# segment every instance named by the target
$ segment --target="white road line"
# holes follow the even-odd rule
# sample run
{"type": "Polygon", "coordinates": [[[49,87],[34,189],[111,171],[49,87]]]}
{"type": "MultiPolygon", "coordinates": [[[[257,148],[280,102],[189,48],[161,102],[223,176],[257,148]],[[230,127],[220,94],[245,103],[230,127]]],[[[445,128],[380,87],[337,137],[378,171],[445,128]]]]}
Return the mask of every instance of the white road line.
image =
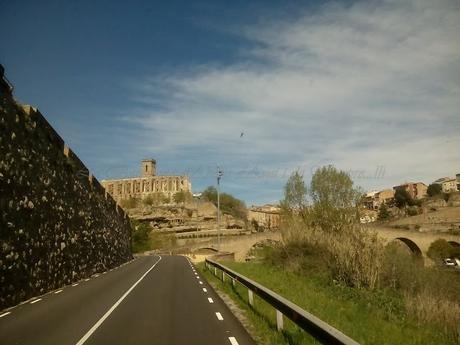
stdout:
{"type": "Polygon", "coordinates": [[[90,278],[88,278],[84,280],[86,282],[90,280],[90,278]]]}
{"type": "Polygon", "coordinates": [[[202,285],[204,283],[201,281],[199,281],[199,284],[202,285]]]}
{"type": "Polygon", "coordinates": [[[162,258],[160,255],[159,258],[140,278],[125,292],[125,293],[97,322],[93,326],[76,344],[76,345],[80,345],[84,344],[87,340],[107,318],[129,294],[144,278],[157,264],[162,258]]]}
{"type": "Polygon", "coordinates": [[[29,303],[32,304],[33,304],[38,302],[42,300],[41,298],[35,300],[31,302],[29,303]]]}
{"type": "Polygon", "coordinates": [[[72,283],[72,287],[78,286],[79,284],[78,283],[74,283],[73,285],[72,283]]]}
{"type": "Polygon", "coordinates": [[[99,274],[95,274],[94,276],[95,278],[99,277],[99,274]]]}
{"type": "Polygon", "coordinates": [[[205,288],[202,289],[204,290],[202,291],[207,292],[207,289],[205,288]]]}
{"type": "Polygon", "coordinates": [[[196,276],[197,279],[200,279],[199,276],[196,276]]]}
{"type": "Polygon", "coordinates": [[[217,312],[215,313],[218,320],[223,321],[223,318],[220,312],[217,312]]]}
{"type": "Polygon", "coordinates": [[[235,337],[230,337],[228,338],[231,344],[232,345],[239,345],[239,343],[237,341],[235,337]]]}
{"type": "Polygon", "coordinates": [[[1,318],[5,316],[6,316],[12,312],[6,312],[2,314],[1,313],[0,318],[1,318]]]}
{"type": "Polygon", "coordinates": [[[60,289],[62,290],[55,291],[54,294],[58,294],[62,292],[64,290],[60,289]]]}
{"type": "Polygon", "coordinates": [[[209,303],[214,303],[213,299],[212,298],[208,298],[209,303]]]}

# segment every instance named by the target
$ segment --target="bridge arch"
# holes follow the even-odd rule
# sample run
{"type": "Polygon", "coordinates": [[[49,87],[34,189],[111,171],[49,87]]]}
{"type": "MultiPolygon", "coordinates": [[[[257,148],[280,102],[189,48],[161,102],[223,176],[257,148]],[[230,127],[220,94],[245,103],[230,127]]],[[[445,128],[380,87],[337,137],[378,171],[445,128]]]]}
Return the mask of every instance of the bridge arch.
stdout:
{"type": "Polygon", "coordinates": [[[397,237],[395,240],[403,243],[409,248],[413,255],[414,255],[417,257],[422,257],[422,251],[418,245],[415,242],[408,238],[404,237],[397,237]]]}
{"type": "Polygon", "coordinates": [[[191,252],[194,254],[213,254],[218,252],[218,250],[212,247],[202,247],[195,249],[191,252]]]}

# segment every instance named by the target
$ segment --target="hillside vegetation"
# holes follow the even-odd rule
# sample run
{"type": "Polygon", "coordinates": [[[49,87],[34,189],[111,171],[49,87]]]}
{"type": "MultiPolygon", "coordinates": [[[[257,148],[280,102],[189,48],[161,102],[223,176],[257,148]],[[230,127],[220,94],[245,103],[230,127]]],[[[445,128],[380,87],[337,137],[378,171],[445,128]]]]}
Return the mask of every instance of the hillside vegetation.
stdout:
{"type": "MultiPolygon", "coordinates": [[[[402,245],[392,243],[386,246],[374,233],[360,224],[358,208],[361,192],[347,174],[330,166],[317,169],[309,185],[297,171],[287,181],[282,202],[282,214],[281,229],[283,241],[280,245],[265,248],[256,253],[261,264],[232,264],[234,268],[256,279],[269,288],[279,291],[283,296],[290,298],[364,344],[460,344],[460,275],[455,271],[439,266],[428,268],[423,266],[423,261],[415,257],[402,245]]],[[[295,344],[304,342],[289,342],[295,344]]]]}

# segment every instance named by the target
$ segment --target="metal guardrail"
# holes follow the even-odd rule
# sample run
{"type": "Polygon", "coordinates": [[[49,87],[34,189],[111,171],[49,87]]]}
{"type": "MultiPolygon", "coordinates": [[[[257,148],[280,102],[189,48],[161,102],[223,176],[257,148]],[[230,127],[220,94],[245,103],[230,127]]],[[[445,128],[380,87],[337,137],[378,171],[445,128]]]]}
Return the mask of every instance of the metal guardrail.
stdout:
{"type": "Polygon", "coordinates": [[[311,314],[301,308],[295,304],[263,286],[256,282],[210,259],[206,259],[205,264],[206,268],[211,270],[211,266],[214,267],[214,275],[217,275],[217,269],[222,270],[222,281],[225,282],[225,275],[228,275],[232,280],[233,286],[237,281],[248,289],[248,294],[249,304],[253,307],[254,300],[253,295],[254,293],[276,309],[277,328],[280,332],[283,328],[283,314],[301,328],[323,344],[340,345],[358,345],[360,344],[338,330],[311,314]]]}

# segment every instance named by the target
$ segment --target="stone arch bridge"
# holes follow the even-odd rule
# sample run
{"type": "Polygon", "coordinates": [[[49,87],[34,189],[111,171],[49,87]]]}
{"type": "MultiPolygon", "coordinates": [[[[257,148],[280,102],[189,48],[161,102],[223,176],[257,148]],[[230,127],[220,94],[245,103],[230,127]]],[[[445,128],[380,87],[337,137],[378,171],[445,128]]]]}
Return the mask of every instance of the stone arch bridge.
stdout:
{"type": "Polygon", "coordinates": [[[428,250],[430,246],[435,240],[440,239],[444,239],[449,242],[453,246],[460,246],[460,236],[443,233],[427,233],[415,231],[407,230],[402,230],[387,228],[385,229],[376,229],[378,235],[382,238],[388,243],[392,241],[398,241],[403,243],[410,249],[412,253],[418,256],[425,257],[428,250]]]}
{"type": "MultiPolygon", "coordinates": [[[[414,255],[425,257],[431,243],[438,239],[444,239],[454,246],[460,246],[460,236],[443,233],[426,233],[415,231],[386,228],[384,229],[374,229],[383,240],[387,243],[394,241],[400,242],[408,247],[414,255]]],[[[251,248],[257,243],[268,239],[277,241],[281,240],[281,234],[278,232],[269,232],[228,238],[224,237],[221,239],[220,252],[230,252],[235,253],[235,261],[243,261],[251,248]]],[[[191,248],[192,252],[201,249],[217,250],[218,246],[217,238],[204,243],[198,243],[191,248]]]]}

